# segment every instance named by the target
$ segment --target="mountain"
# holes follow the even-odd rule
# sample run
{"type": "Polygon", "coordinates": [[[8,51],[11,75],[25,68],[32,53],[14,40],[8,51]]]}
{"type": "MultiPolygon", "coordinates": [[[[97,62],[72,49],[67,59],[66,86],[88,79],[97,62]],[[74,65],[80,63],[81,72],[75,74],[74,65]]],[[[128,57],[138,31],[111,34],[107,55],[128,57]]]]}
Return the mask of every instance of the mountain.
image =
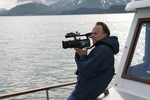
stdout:
{"type": "Polygon", "coordinates": [[[125,9],[125,5],[113,5],[112,7],[111,5],[109,9],[95,8],[79,8],[74,10],[64,11],[60,14],[66,15],[69,14],[99,14],[112,13],[128,13],[130,12],[126,12],[125,9]]]}
{"type": "Polygon", "coordinates": [[[2,8],[0,8],[0,13],[7,11],[6,9],[2,8]]]}
{"type": "Polygon", "coordinates": [[[59,1],[53,4],[49,5],[50,8],[56,11],[62,11],[67,9],[71,9],[71,8],[76,6],[82,2],[86,0],[59,0],[59,1]]]}
{"type": "Polygon", "coordinates": [[[43,4],[37,3],[30,3],[19,5],[7,11],[0,13],[1,16],[16,16],[33,15],[48,15],[65,14],[93,14],[110,13],[123,13],[125,12],[124,9],[127,2],[127,0],[59,0],[59,1],[55,3],[48,6],[43,4]]]}
{"type": "Polygon", "coordinates": [[[50,7],[43,4],[37,3],[29,3],[27,4],[19,5],[13,8],[8,11],[2,13],[2,15],[41,15],[54,14],[54,12],[49,8],[50,7]]]}
{"type": "Polygon", "coordinates": [[[106,13],[107,10],[106,9],[98,8],[78,8],[78,9],[66,11],[64,11],[60,14],[66,15],[69,14],[73,15],[71,14],[97,14],[106,13]]]}
{"type": "Polygon", "coordinates": [[[132,12],[134,11],[130,11],[126,12],[125,9],[126,6],[124,5],[114,5],[110,6],[110,7],[107,11],[107,13],[127,13],[132,12]]]}
{"type": "Polygon", "coordinates": [[[66,11],[70,10],[74,10],[80,8],[99,8],[108,9],[110,6],[115,5],[125,5],[131,1],[129,0],[59,0],[59,1],[53,4],[49,5],[51,9],[60,10],[58,11],[62,10],[60,11],[66,10],[66,11]]]}

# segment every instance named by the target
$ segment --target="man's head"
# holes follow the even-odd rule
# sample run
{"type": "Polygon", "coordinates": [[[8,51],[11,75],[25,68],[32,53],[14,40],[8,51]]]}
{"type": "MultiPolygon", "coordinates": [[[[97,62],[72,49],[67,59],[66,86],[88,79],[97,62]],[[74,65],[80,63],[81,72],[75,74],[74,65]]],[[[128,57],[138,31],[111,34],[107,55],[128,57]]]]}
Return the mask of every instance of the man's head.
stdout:
{"type": "Polygon", "coordinates": [[[94,28],[93,28],[91,37],[93,41],[93,44],[97,43],[95,42],[102,39],[102,38],[106,38],[105,37],[110,35],[110,33],[109,29],[105,23],[101,22],[97,22],[94,28]]]}

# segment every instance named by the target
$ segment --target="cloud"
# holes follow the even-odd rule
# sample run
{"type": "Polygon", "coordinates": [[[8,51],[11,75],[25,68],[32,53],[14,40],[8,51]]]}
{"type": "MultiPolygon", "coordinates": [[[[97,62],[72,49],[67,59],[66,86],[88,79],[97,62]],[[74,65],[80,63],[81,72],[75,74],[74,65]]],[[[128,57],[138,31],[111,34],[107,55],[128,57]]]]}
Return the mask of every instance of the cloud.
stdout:
{"type": "Polygon", "coordinates": [[[32,2],[34,2],[46,4],[50,4],[58,1],[59,0],[17,0],[18,4],[19,3],[32,2]]]}
{"type": "Polygon", "coordinates": [[[4,8],[8,10],[16,6],[17,5],[23,4],[26,3],[33,2],[42,3],[48,5],[58,1],[60,0],[0,0],[0,8],[4,8]]]}
{"type": "Polygon", "coordinates": [[[0,0],[0,8],[10,9],[15,6],[16,6],[17,2],[16,0],[0,0]]]}
{"type": "Polygon", "coordinates": [[[27,2],[36,2],[40,3],[46,0],[17,0],[18,3],[27,2]]]}

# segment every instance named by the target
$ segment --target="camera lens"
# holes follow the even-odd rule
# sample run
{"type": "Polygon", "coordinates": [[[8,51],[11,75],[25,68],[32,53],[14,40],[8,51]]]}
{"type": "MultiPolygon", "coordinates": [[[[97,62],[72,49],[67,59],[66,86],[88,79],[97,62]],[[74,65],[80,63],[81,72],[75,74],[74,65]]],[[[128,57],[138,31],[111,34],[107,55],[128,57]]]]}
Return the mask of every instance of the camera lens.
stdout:
{"type": "Polygon", "coordinates": [[[64,49],[69,48],[77,47],[77,43],[78,45],[77,41],[62,41],[62,45],[64,49]]]}
{"type": "Polygon", "coordinates": [[[68,41],[62,41],[62,45],[64,49],[68,48],[68,41]]]}

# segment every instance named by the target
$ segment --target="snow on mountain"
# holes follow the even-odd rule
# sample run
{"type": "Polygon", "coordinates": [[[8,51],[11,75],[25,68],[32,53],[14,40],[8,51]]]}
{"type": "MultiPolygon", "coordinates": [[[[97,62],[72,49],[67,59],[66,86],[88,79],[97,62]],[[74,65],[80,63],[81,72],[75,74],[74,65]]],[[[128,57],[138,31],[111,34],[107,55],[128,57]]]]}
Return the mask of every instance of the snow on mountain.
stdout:
{"type": "Polygon", "coordinates": [[[62,10],[60,11],[65,10],[69,9],[67,10],[73,9],[71,10],[83,7],[86,8],[99,8],[108,9],[110,6],[115,5],[125,5],[129,2],[131,1],[129,0],[59,0],[59,1],[53,4],[49,5],[50,7],[51,8],[57,10],[62,10]]]}

